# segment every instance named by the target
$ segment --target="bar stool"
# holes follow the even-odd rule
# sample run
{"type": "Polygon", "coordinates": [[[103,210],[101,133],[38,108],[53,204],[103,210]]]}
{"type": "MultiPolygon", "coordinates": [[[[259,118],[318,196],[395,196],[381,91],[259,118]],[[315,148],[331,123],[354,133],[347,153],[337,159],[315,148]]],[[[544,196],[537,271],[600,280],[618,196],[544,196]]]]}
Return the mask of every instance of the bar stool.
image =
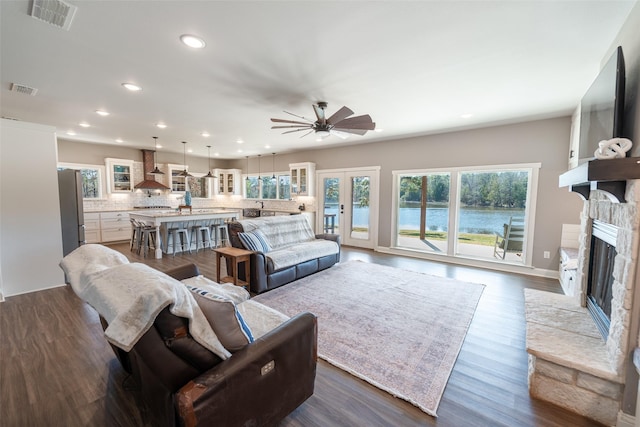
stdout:
{"type": "Polygon", "coordinates": [[[195,241],[196,253],[198,252],[201,246],[203,250],[208,246],[209,248],[213,250],[213,246],[211,236],[211,220],[202,220],[194,222],[196,223],[191,227],[191,237],[192,241],[195,234],[195,241]]]}
{"type": "Polygon", "coordinates": [[[171,223],[175,226],[167,229],[168,234],[172,240],[172,244],[173,256],[175,255],[179,246],[181,252],[188,250],[191,254],[191,244],[190,237],[189,222],[187,221],[185,222],[179,222],[171,223]],[[178,239],[181,242],[178,245],[178,239]]]}
{"type": "Polygon", "coordinates": [[[141,235],[138,253],[142,252],[142,256],[146,257],[152,247],[154,250],[157,248],[156,235],[156,229],[154,226],[150,226],[143,224],[140,231],[141,235]]]}
{"type": "Polygon", "coordinates": [[[136,248],[136,252],[140,253],[139,252],[139,248],[141,240],[141,230],[142,226],[139,222],[132,218],[130,218],[131,228],[132,226],[132,232],[130,242],[130,251],[134,252],[134,247],[136,248]]]}
{"type": "Polygon", "coordinates": [[[231,218],[227,218],[220,220],[221,222],[216,225],[216,247],[223,246],[228,246],[228,240],[229,242],[227,223],[233,219],[231,218]],[[218,235],[220,238],[220,243],[218,246],[218,235]]]}

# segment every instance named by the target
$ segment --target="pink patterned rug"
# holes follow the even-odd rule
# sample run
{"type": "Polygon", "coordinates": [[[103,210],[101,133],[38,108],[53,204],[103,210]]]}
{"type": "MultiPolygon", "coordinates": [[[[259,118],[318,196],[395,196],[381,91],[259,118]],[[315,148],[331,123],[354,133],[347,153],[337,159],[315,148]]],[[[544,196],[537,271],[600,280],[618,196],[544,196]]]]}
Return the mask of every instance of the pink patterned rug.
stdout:
{"type": "Polygon", "coordinates": [[[319,356],[334,365],[392,394],[413,404],[428,414],[434,416],[485,285],[443,278],[360,261],[349,261],[258,296],[253,299],[291,316],[303,311],[313,312],[318,318],[318,348],[319,356]]]}

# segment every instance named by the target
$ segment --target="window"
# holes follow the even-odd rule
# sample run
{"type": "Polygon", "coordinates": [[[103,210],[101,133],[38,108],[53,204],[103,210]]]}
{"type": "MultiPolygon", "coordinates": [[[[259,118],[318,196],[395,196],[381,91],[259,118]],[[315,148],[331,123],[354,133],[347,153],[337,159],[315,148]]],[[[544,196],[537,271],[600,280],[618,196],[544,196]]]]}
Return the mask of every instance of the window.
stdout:
{"type": "Polygon", "coordinates": [[[245,181],[245,197],[249,199],[256,199],[260,198],[260,186],[259,181],[257,176],[248,176],[245,181]]]}
{"type": "Polygon", "coordinates": [[[453,168],[446,170],[431,170],[395,172],[395,245],[400,248],[446,255],[530,265],[531,261],[527,251],[529,231],[533,229],[533,213],[529,210],[535,206],[535,193],[531,190],[537,187],[537,178],[540,164],[526,164],[464,168],[453,168]],[[524,230],[520,229],[519,242],[512,241],[508,251],[502,251],[500,246],[509,225],[517,222],[524,222],[524,230]]]}
{"type": "Polygon", "coordinates": [[[104,166],[67,163],[58,163],[58,170],[70,169],[81,170],[83,198],[88,199],[101,199],[103,196],[103,186],[104,166]]]}
{"type": "Polygon", "coordinates": [[[276,174],[276,179],[273,179],[272,175],[259,177],[250,175],[245,180],[245,197],[248,199],[260,199],[283,200],[290,200],[290,176],[287,174],[276,174]]]}

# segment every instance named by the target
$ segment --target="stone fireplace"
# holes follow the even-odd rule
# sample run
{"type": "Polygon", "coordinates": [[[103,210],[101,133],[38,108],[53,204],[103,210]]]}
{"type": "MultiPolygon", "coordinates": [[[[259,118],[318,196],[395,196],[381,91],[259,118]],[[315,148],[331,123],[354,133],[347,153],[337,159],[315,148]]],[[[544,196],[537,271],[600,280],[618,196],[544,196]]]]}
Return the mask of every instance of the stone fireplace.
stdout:
{"type": "MultiPolygon", "coordinates": [[[[625,384],[631,364],[630,357],[638,339],[637,298],[634,294],[638,244],[640,180],[629,180],[627,184],[625,204],[611,201],[603,191],[592,191],[581,212],[577,275],[574,295],[561,295],[529,290],[525,292],[527,327],[527,350],[529,354],[529,388],[533,396],[577,412],[608,425],[615,425],[629,390],[625,391],[625,384]]],[[[635,403],[635,390],[632,394],[635,403]]]]}

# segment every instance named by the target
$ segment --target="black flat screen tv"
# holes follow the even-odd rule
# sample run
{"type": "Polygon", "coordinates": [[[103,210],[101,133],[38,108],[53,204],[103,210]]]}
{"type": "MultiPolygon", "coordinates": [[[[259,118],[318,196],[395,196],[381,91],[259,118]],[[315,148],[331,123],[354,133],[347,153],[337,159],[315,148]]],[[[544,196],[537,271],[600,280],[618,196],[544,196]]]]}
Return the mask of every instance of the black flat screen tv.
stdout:
{"type": "Polygon", "coordinates": [[[624,107],[625,77],[625,67],[622,49],[619,45],[616,50],[606,63],[582,99],[581,105],[578,161],[579,165],[595,158],[594,153],[600,141],[623,136],[622,131],[624,107]]]}

